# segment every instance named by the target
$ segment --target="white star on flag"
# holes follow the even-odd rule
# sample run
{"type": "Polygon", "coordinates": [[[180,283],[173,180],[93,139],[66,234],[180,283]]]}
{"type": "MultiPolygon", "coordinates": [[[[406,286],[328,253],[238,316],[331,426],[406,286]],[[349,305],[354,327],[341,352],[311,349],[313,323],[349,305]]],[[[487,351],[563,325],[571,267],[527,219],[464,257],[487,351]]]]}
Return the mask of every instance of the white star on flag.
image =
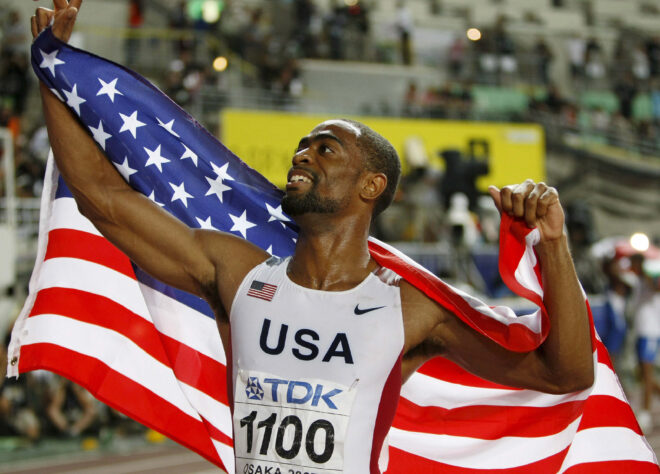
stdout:
{"type": "Polygon", "coordinates": [[[159,125],[166,130],[171,134],[176,137],[178,138],[180,137],[177,133],[173,131],[174,119],[170,120],[170,122],[165,123],[161,121],[157,116],[156,118],[157,120],[159,125]]]}
{"type": "Polygon", "coordinates": [[[229,180],[233,181],[235,179],[229,175],[227,171],[229,163],[225,163],[222,167],[218,167],[218,166],[211,162],[211,167],[212,165],[213,170],[221,181],[224,180],[229,180]]]}
{"type": "Polygon", "coordinates": [[[155,150],[151,150],[145,147],[143,148],[147,153],[149,157],[146,163],[145,162],[145,167],[151,165],[155,165],[162,174],[162,164],[170,162],[170,160],[166,158],[161,155],[161,145],[159,145],[155,150]]]}
{"type": "Polygon", "coordinates": [[[206,194],[205,195],[207,196],[215,194],[222,204],[223,200],[223,192],[233,189],[223,183],[220,177],[213,179],[209,177],[205,177],[210,186],[206,194]]]}
{"type": "Polygon", "coordinates": [[[200,226],[200,228],[210,230],[219,230],[213,226],[211,222],[211,218],[210,216],[205,220],[203,220],[198,217],[196,217],[196,219],[200,226]]]}
{"type": "Polygon", "coordinates": [[[265,203],[267,210],[270,215],[268,222],[275,221],[279,221],[283,227],[286,227],[284,223],[286,221],[290,221],[290,219],[284,215],[282,209],[281,205],[275,208],[274,208],[267,203],[265,203]]]}
{"type": "Polygon", "coordinates": [[[78,97],[77,88],[77,84],[74,84],[71,91],[62,90],[66,97],[66,102],[70,107],[74,109],[79,117],[81,113],[80,110],[80,105],[87,101],[79,96],[78,97]]]}
{"type": "Polygon", "coordinates": [[[271,244],[266,250],[270,255],[273,255],[273,248],[271,244]]]}
{"type": "Polygon", "coordinates": [[[185,190],[184,182],[182,181],[180,185],[175,185],[172,183],[168,183],[174,191],[171,201],[180,200],[182,201],[185,207],[187,207],[187,198],[192,198],[194,197],[185,190]]]}
{"type": "Polygon", "coordinates": [[[60,50],[55,50],[50,53],[46,53],[40,49],[42,56],[42,61],[40,64],[40,68],[44,68],[48,69],[51,73],[54,78],[55,76],[55,67],[62,64],[66,63],[56,57],[60,50]]]}
{"type": "Polygon", "coordinates": [[[246,233],[247,230],[253,227],[256,227],[256,224],[252,223],[247,220],[246,214],[246,209],[239,218],[231,214],[229,216],[234,224],[229,231],[240,232],[243,238],[247,238],[246,233]]]}
{"type": "Polygon", "coordinates": [[[129,182],[129,177],[137,172],[137,170],[130,167],[128,162],[128,158],[125,156],[122,164],[118,164],[114,163],[116,168],[127,182],[129,182]]]}
{"type": "Polygon", "coordinates": [[[104,131],[102,121],[99,121],[98,127],[96,128],[89,126],[89,128],[92,132],[94,140],[99,144],[104,151],[106,147],[106,140],[112,137],[112,135],[104,131]]]}
{"type": "Polygon", "coordinates": [[[198,155],[195,153],[189,148],[184,144],[182,143],[183,147],[184,146],[185,150],[184,154],[180,157],[181,160],[186,159],[191,159],[196,167],[198,164],[198,155]]]}
{"type": "Polygon", "coordinates": [[[151,201],[157,204],[158,206],[163,207],[164,207],[164,204],[157,201],[156,202],[155,195],[155,190],[152,190],[152,191],[148,197],[151,201]]]}
{"type": "Polygon", "coordinates": [[[130,131],[133,137],[133,138],[137,138],[137,128],[147,125],[137,119],[137,115],[138,111],[136,110],[129,116],[119,113],[120,117],[123,121],[123,125],[119,131],[119,133],[126,131],[130,131]]]}
{"type": "Polygon", "coordinates": [[[98,79],[102,85],[101,89],[98,91],[97,96],[103,95],[107,95],[110,99],[113,104],[114,100],[116,94],[123,95],[121,92],[116,89],[116,85],[119,78],[116,78],[108,83],[99,78],[98,79]]]}

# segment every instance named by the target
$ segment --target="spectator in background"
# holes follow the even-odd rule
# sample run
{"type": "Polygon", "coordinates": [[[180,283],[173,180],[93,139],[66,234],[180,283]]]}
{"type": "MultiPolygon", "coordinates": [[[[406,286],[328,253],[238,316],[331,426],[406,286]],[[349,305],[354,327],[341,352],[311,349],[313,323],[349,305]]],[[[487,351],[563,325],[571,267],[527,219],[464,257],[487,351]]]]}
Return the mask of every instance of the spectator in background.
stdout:
{"type": "Polygon", "coordinates": [[[182,51],[194,51],[194,42],[191,37],[186,36],[186,31],[191,29],[192,25],[187,13],[187,4],[185,0],[181,0],[172,11],[169,21],[169,28],[181,35],[174,43],[176,56],[180,55],[182,51]]]}
{"type": "Polygon", "coordinates": [[[423,111],[421,100],[419,94],[418,88],[416,82],[410,81],[408,84],[404,97],[402,111],[402,115],[406,117],[418,117],[422,115],[423,111]]]}
{"type": "Polygon", "coordinates": [[[17,10],[10,10],[8,16],[8,22],[3,32],[2,39],[2,45],[1,49],[2,53],[13,54],[20,53],[18,54],[26,55],[28,50],[29,38],[19,14],[17,10]]]}
{"type": "Polygon", "coordinates": [[[655,36],[646,40],[645,48],[649,63],[650,75],[655,78],[660,77],[660,37],[655,36]]]}
{"type": "Polygon", "coordinates": [[[457,34],[451,44],[448,51],[449,65],[449,70],[451,78],[460,78],[463,71],[464,63],[465,62],[466,48],[465,41],[462,34],[457,34]]]}
{"type": "Polygon", "coordinates": [[[570,67],[571,74],[573,79],[582,79],[584,72],[586,41],[577,34],[575,34],[567,40],[566,44],[570,67]]]}
{"type": "MultiPolygon", "coordinates": [[[[42,427],[38,413],[38,409],[42,401],[39,397],[40,392],[35,385],[36,378],[33,373],[28,373],[19,378],[7,378],[3,377],[0,381],[0,436],[18,436],[23,437],[32,442],[37,441],[42,433],[42,427]]],[[[0,363],[5,368],[7,363],[7,350],[11,332],[8,332],[0,346],[0,363]]]]}
{"type": "Polygon", "coordinates": [[[295,38],[298,43],[302,48],[304,57],[314,57],[317,55],[316,48],[316,41],[313,37],[312,32],[312,21],[315,11],[315,6],[312,0],[294,0],[293,5],[295,21],[296,21],[295,38]]]}
{"type": "Polygon", "coordinates": [[[64,378],[51,373],[49,379],[48,403],[46,409],[47,418],[58,434],[70,437],[76,437],[82,434],[92,427],[98,416],[98,409],[97,402],[89,392],[83,388],[64,378]]]}
{"type": "Polygon", "coordinates": [[[602,54],[602,47],[596,38],[592,37],[586,41],[585,49],[584,70],[587,78],[593,80],[599,80],[605,77],[605,73],[606,73],[604,61],[602,54]]]}
{"type": "Polygon", "coordinates": [[[412,46],[411,44],[414,27],[414,22],[412,14],[404,0],[398,0],[395,15],[395,26],[399,39],[399,47],[401,56],[401,60],[404,65],[412,65],[412,46]]]}
{"type": "Polygon", "coordinates": [[[549,73],[551,64],[554,56],[549,46],[543,37],[539,37],[536,42],[533,48],[533,53],[535,57],[535,61],[537,62],[537,74],[539,82],[544,85],[548,85],[550,81],[550,77],[549,73]]]}
{"type": "Polygon", "coordinates": [[[619,102],[619,110],[621,114],[625,119],[630,120],[632,119],[632,109],[633,101],[637,93],[637,87],[631,72],[626,71],[622,80],[621,80],[615,85],[614,90],[619,102]]]}
{"type": "Polygon", "coordinates": [[[651,407],[653,394],[660,394],[660,384],[656,381],[654,373],[655,369],[655,363],[660,345],[660,281],[657,276],[653,279],[642,272],[641,280],[643,285],[647,285],[650,293],[639,305],[634,314],[634,324],[636,336],[636,349],[641,372],[642,386],[642,408],[637,417],[640,425],[644,431],[649,432],[653,427],[653,422],[651,414],[651,407]]]}
{"type": "Polygon", "coordinates": [[[129,7],[127,23],[129,29],[128,36],[126,40],[126,61],[128,68],[133,67],[137,64],[140,45],[140,40],[135,36],[132,30],[140,28],[144,22],[144,4],[143,0],[129,0],[129,7]]]}
{"type": "Polygon", "coordinates": [[[328,40],[330,59],[336,60],[340,60],[344,59],[344,35],[347,22],[347,14],[346,7],[341,5],[339,0],[335,0],[334,5],[325,20],[326,29],[326,33],[328,40]]]}

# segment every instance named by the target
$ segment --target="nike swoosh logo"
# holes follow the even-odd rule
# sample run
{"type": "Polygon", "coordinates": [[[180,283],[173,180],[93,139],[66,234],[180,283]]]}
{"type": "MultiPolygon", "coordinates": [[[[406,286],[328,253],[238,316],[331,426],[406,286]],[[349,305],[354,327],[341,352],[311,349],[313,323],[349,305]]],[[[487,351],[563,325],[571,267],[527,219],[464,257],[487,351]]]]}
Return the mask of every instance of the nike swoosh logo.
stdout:
{"type": "Polygon", "coordinates": [[[380,309],[386,307],[384,306],[375,307],[362,309],[359,308],[359,304],[357,304],[354,309],[354,313],[357,315],[362,315],[369,312],[380,309]]]}

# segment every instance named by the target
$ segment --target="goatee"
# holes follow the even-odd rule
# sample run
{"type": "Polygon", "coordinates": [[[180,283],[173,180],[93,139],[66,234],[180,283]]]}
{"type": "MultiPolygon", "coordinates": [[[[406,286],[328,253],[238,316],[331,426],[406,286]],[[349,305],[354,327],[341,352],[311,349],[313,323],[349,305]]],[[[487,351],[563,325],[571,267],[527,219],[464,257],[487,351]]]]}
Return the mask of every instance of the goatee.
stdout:
{"type": "Polygon", "coordinates": [[[310,213],[317,213],[324,214],[335,213],[340,209],[342,204],[341,200],[326,198],[321,198],[314,188],[306,193],[300,196],[291,196],[286,193],[281,202],[283,211],[290,216],[295,216],[310,213]]]}

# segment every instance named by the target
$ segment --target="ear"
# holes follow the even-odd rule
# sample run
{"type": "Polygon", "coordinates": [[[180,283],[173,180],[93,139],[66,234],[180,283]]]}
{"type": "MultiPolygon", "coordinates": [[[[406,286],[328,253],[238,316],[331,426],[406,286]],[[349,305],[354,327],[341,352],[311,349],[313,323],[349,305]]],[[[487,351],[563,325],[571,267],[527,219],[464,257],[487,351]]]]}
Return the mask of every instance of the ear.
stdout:
{"type": "Polygon", "coordinates": [[[387,178],[385,174],[381,173],[367,172],[362,179],[362,186],[360,194],[361,198],[367,201],[374,201],[385,191],[387,184],[387,178]]]}

